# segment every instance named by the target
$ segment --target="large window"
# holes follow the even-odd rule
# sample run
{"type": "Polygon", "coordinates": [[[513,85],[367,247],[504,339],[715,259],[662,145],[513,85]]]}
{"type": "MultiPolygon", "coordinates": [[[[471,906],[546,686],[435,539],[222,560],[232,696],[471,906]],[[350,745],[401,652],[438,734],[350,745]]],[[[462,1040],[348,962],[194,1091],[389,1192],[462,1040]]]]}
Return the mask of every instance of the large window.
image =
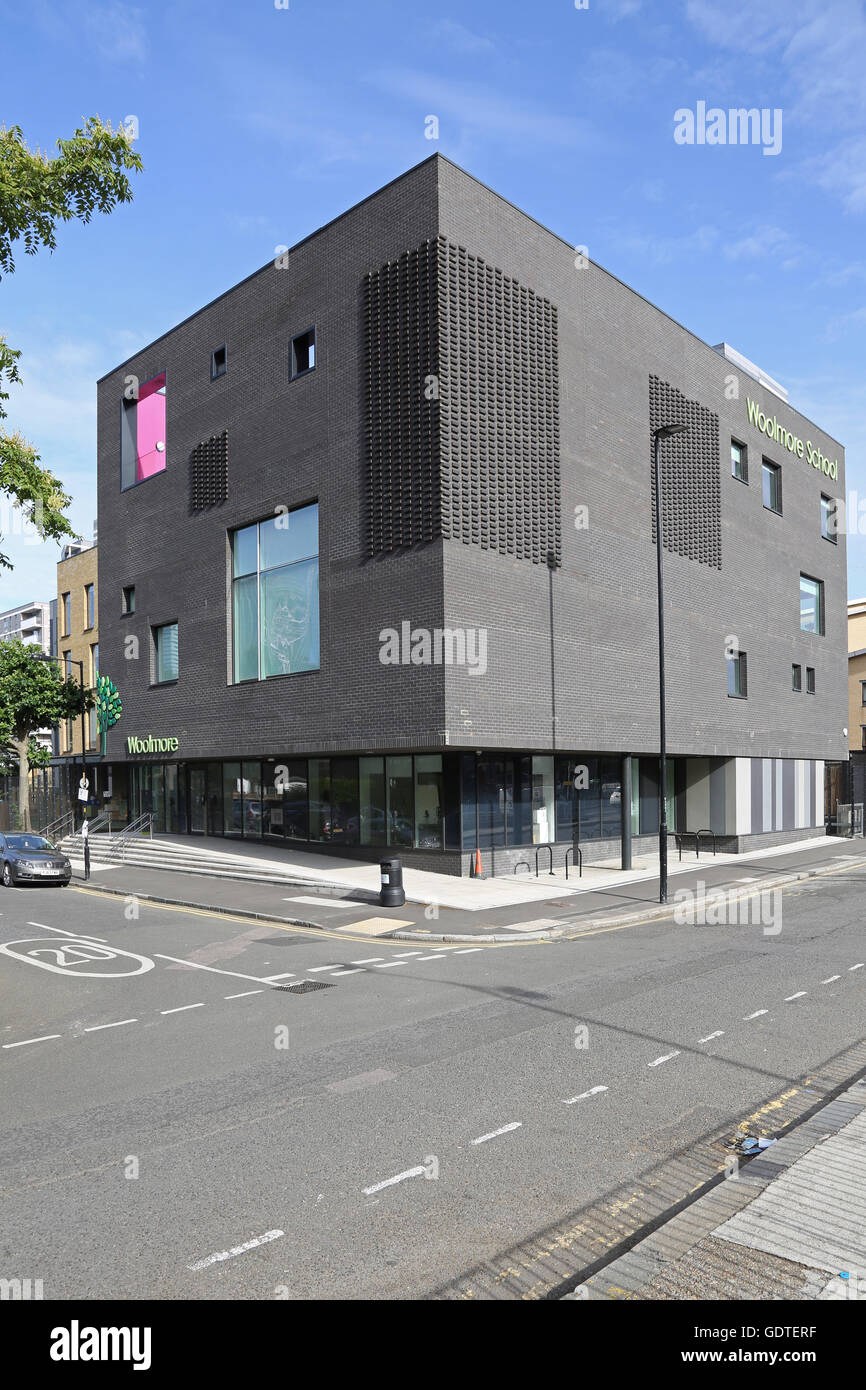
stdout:
{"type": "Polygon", "coordinates": [[[802,666],[799,664],[792,664],[792,690],[795,692],[802,692],[802,666]]]}
{"type": "Polygon", "coordinates": [[[179,674],[178,647],[178,626],[177,622],[154,627],[155,684],[160,684],[178,680],[179,674]]]}
{"type": "Polygon", "coordinates": [[[123,399],[121,406],[121,488],[126,489],[166,469],[166,374],[164,372],[138,387],[136,399],[123,399]]]}
{"type": "Polygon", "coordinates": [[[801,573],[800,578],[800,630],[824,635],[824,583],[801,573]]]}
{"type": "Polygon", "coordinates": [[[70,593],[64,593],[61,600],[63,625],[62,630],[62,635],[69,636],[71,632],[71,597],[70,593]]]}
{"type": "Polygon", "coordinates": [[[412,757],[408,755],[386,758],[386,795],[388,844],[393,847],[413,845],[414,837],[412,757]]]}
{"type": "Polygon", "coordinates": [[[442,754],[430,755],[417,755],[414,760],[415,772],[415,843],[417,847],[442,849],[443,845],[442,833],[443,811],[442,776],[442,754]]]}
{"type": "Polygon", "coordinates": [[[232,534],[233,638],[233,677],[236,682],[319,669],[318,536],[318,505],[312,504],[236,531],[232,534]]]}
{"type": "Polygon", "coordinates": [[[731,440],[731,460],[732,476],[747,484],[748,481],[747,449],[745,445],[735,440],[731,440]]]}
{"type": "Polygon", "coordinates": [[[98,642],[90,645],[90,678],[89,682],[91,686],[95,686],[98,678],[99,662],[99,649],[98,642]]]}

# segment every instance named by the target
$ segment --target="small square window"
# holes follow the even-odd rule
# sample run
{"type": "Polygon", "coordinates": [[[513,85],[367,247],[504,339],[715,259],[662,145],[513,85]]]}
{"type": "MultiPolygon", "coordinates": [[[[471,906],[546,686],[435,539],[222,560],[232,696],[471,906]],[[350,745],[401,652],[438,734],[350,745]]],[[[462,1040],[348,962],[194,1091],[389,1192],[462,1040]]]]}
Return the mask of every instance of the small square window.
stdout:
{"type": "Polygon", "coordinates": [[[861,705],[866,706],[866,681],[861,680],[861,705]]]}
{"type": "Polygon", "coordinates": [[[866,750],[866,726],[861,726],[861,748],[866,750]]]}
{"type": "Polygon", "coordinates": [[[816,690],[815,669],[807,667],[806,670],[806,692],[809,693],[814,694],[816,690]]]}
{"type": "Polygon", "coordinates": [[[731,458],[732,476],[748,484],[748,472],[747,449],[746,445],[738,441],[731,439],[731,458]]]}
{"type": "Polygon", "coordinates": [[[763,503],[764,507],[781,515],[782,511],[782,479],[780,466],[764,458],[762,462],[762,475],[763,503]]]}
{"type": "Polygon", "coordinates": [[[135,586],[125,586],[122,590],[122,614],[133,614],[135,611],[135,586]]]}
{"type": "Polygon", "coordinates": [[[798,664],[792,664],[792,691],[797,692],[802,691],[802,667],[798,664]]]}
{"type": "Polygon", "coordinates": [[[212,352],[211,362],[211,381],[215,380],[225,374],[227,369],[227,350],[225,344],[212,352]]]}
{"type": "Polygon", "coordinates": [[[291,348],[290,375],[292,380],[315,369],[316,361],[315,328],[314,327],[292,339],[291,348]]]}
{"type": "Polygon", "coordinates": [[[728,695],[732,698],[747,698],[747,660],[746,653],[741,652],[727,658],[727,669],[728,695]]]}

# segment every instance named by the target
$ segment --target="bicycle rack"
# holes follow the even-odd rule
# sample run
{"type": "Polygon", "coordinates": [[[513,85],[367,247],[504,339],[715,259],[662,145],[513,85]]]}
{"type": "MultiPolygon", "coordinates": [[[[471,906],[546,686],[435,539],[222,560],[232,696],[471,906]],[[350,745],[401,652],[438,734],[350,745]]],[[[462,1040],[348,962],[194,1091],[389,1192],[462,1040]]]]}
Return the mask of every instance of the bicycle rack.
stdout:
{"type": "Polygon", "coordinates": [[[579,871],[579,877],[582,878],[582,851],[579,846],[574,845],[567,847],[565,859],[565,876],[567,882],[569,877],[568,870],[568,858],[569,854],[576,855],[579,871]]]}
{"type": "Polygon", "coordinates": [[[693,837],[695,842],[695,848],[696,858],[699,858],[699,851],[698,832],[690,831],[677,831],[673,832],[678,849],[680,862],[682,858],[683,841],[688,837],[693,837]]]}
{"type": "Polygon", "coordinates": [[[702,829],[695,832],[698,844],[701,836],[710,836],[712,840],[713,848],[712,852],[715,857],[717,850],[716,835],[711,829],[702,829]]]}
{"type": "Polygon", "coordinates": [[[554,876],[552,847],[549,843],[538,846],[535,852],[535,876],[539,877],[538,858],[539,853],[543,850],[547,850],[550,856],[550,864],[549,875],[554,876]]]}
{"type": "Polygon", "coordinates": [[[513,870],[514,875],[516,876],[520,868],[525,867],[530,874],[531,872],[531,866],[528,861],[522,860],[524,861],[518,861],[513,870]]]}

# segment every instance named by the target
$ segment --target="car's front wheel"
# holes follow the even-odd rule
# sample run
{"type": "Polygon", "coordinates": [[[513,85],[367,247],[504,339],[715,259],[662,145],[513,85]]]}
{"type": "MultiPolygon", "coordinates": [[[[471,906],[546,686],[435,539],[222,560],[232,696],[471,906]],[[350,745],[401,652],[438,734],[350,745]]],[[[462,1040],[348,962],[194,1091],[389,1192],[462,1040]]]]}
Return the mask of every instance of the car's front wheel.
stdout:
{"type": "Polygon", "coordinates": [[[10,867],[8,862],[3,864],[2,879],[4,886],[11,887],[13,883],[10,867]]]}

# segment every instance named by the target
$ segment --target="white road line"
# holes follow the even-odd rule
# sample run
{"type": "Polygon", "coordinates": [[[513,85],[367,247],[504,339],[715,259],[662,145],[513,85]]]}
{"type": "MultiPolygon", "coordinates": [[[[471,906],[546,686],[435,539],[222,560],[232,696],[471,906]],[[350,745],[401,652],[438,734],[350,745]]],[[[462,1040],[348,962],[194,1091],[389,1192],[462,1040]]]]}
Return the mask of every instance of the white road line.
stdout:
{"type": "Polygon", "coordinates": [[[2,1045],[4,1049],[14,1048],[35,1043],[40,1041],[56,1039],[61,1037],[61,1035],[43,1035],[43,1036],[20,1041],[15,1043],[2,1045]]]}
{"type": "Polygon", "coordinates": [[[699,1040],[700,1043],[704,1043],[724,1035],[724,1030],[719,1030],[699,1040]]]}
{"type": "Polygon", "coordinates": [[[822,984],[827,984],[839,980],[842,976],[837,974],[826,979],[821,981],[822,984]]]}
{"type": "Polygon", "coordinates": [[[283,979],[295,978],[294,972],[285,972],[287,973],[273,975],[267,978],[268,982],[272,982],[283,979]]]}
{"type": "Polygon", "coordinates": [[[355,973],[364,973],[361,967],[355,968],[345,968],[333,971],[331,976],[336,977],[348,975],[355,973]]]}
{"type": "Polygon", "coordinates": [[[423,1165],[419,1165],[372,1186],[362,1190],[365,1195],[370,1195],[383,1189],[401,1182],[412,1177],[423,1175],[426,1170],[423,1165]]]}
{"type": "Polygon", "coordinates": [[[767,1009],[761,1009],[749,1015],[744,1017],[743,1021],[749,1021],[766,1014],[769,1012],[767,1009]]]}
{"type": "Polygon", "coordinates": [[[129,1019],[107,1024],[93,1026],[82,1030],[85,1032],[99,1031],[138,1022],[138,1019],[129,1019]]]}
{"type": "MultiPolygon", "coordinates": [[[[308,973],[314,973],[326,971],[332,971],[340,968],[339,963],[331,963],[331,964],[315,967],[306,968],[308,973]]],[[[273,979],[284,977],[269,977],[273,979]]]]}
{"type": "Polygon", "coordinates": [[[678,1055],[680,1055],[680,1051],[678,1050],[662,1056],[647,1064],[650,1067],[656,1067],[672,1059],[678,1055]]]}
{"type": "Polygon", "coordinates": [[[485,948],[461,948],[455,951],[454,954],[458,954],[473,953],[480,951],[485,948]]]}
{"type": "Polygon", "coordinates": [[[394,958],[407,958],[421,954],[419,951],[405,951],[407,952],[394,953],[394,958]]]}
{"type": "Polygon", "coordinates": [[[348,901],[345,899],[338,900],[324,897],[308,896],[299,896],[297,897],[289,897],[282,900],[289,902],[295,902],[307,905],[323,905],[341,908],[343,910],[350,910],[354,911],[358,909],[359,905],[358,901],[348,901]]]}
{"type": "Polygon", "coordinates": [[[785,1002],[791,1002],[796,999],[803,997],[807,994],[807,991],[800,991],[790,996],[785,998],[785,1002]]]}
{"type": "Polygon", "coordinates": [[[161,1015],[165,1015],[188,1010],[200,1007],[204,1007],[204,1002],[197,1003],[178,1007],[166,1010],[160,1011],[161,1015]]]}
{"type": "Polygon", "coordinates": [[[269,1242],[273,1241],[283,1236],[284,1232],[280,1230],[272,1230],[237,1247],[233,1247],[228,1250],[216,1253],[186,1267],[191,1271],[198,1272],[217,1262],[221,1262],[240,1255],[269,1242]]]}
{"type": "Polygon", "coordinates": [[[361,966],[372,963],[381,963],[386,958],[367,958],[363,960],[357,960],[350,962],[353,965],[361,966]]]}
{"type": "Polygon", "coordinates": [[[416,963],[419,963],[427,961],[442,959],[446,958],[444,954],[438,954],[434,955],[417,957],[416,963]]]}
{"type": "Polygon", "coordinates": [[[96,941],[104,944],[106,939],[93,936],[88,933],[79,933],[57,928],[47,924],[40,923],[33,921],[28,921],[27,925],[49,930],[80,940],[96,941]]]}
{"type": "Polygon", "coordinates": [[[864,963],[858,963],[848,968],[849,971],[857,970],[864,967],[864,963]]]}
{"type": "Polygon", "coordinates": [[[262,977],[255,977],[239,972],[225,970],[191,961],[158,953],[154,953],[158,959],[168,960],[181,965],[204,970],[213,973],[217,973],[252,981],[258,984],[267,983],[262,977]]]}
{"type": "Polygon", "coordinates": [[[563,1101],[564,1104],[571,1105],[579,1101],[608,1090],[607,1086],[598,1085],[579,1095],[563,1101]]]}
{"type": "Polygon", "coordinates": [[[223,997],[227,1000],[231,1000],[239,998],[248,997],[252,995],[257,995],[258,993],[265,992],[262,990],[256,990],[252,991],[248,991],[223,997]]]}
{"type": "Polygon", "coordinates": [[[401,960],[391,960],[393,961],[383,963],[377,968],[390,968],[404,964],[405,962],[401,960]]]}
{"type": "Polygon", "coordinates": [[[473,1145],[479,1145],[521,1127],[523,1122],[511,1122],[494,1131],[474,1139],[471,1141],[473,1145]]]}

